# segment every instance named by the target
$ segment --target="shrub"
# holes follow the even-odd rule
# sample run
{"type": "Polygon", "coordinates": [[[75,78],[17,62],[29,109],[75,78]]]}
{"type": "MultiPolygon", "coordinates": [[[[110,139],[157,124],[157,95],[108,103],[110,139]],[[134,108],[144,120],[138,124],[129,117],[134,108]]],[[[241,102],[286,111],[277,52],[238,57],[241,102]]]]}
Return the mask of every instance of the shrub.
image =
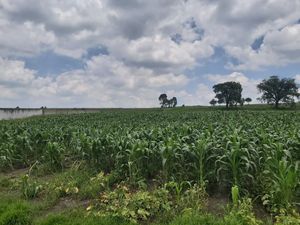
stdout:
{"type": "Polygon", "coordinates": [[[300,215],[294,211],[288,214],[287,213],[285,210],[280,210],[280,214],[279,215],[275,217],[276,221],[275,225],[299,225],[300,223],[300,215]]]}
{"type": "MultiPolygon", "coordinates": [[[[229,214],[224,217],[224,222],[225,224],[234,225],[262,225],[262,221],[256,219],[254,214],[252,210],[253,209],[252,206],[251,199],[247,198],[245,198],[240,201],[237,202],[239,203],[235,205],[229,213],[229,214]]],[[[232,189],[235,190],[235,188],[232,189]]]]}
{"type": "Polygon", "coordinates": [[[121,217],[126,219],[132,222],[136,222],[140,220],[146,220],[155,216],[160,213],[167,212],[171,210],[171,204],[168,198],[168,192],[164,189],[158,189],[152,192],[144,191],[131,192],[126,186],[119,185],[114,191],[107,191],[102,194],[100,198],[100,201],[95,204],[95,210],[93,206],[88,207],[87,211],[93,211],[95,215],[107,215],[117,217],[121,217]]]}

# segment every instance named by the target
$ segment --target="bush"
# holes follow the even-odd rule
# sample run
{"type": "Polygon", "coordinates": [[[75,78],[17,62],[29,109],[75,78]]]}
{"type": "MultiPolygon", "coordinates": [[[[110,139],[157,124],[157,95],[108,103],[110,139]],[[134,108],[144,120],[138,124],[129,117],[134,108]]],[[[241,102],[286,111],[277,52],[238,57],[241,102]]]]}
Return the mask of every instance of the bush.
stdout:
{"type": "Polygon", "coordinates": [[[245,198],[240,201],[241,200],[236,200],[235,204],[233,208],[229,213],[229,214],[224,217],[224,223],[227,225],[227,224],[232,225],[262,225],[262,221],[256,219],[252,209],[252,204],[251,199],[247,198],[245,198]]]}
{"type": "Polygon", "coordinates": [[[276,218],[276,225],[299,225],[300,223],[300,216],[297,212],[293,211],[289,214],[286,213],[285,210],[280,210],[280,214],[274,218],[276,218]]]}
{"type": "Polygon", "coordinates": [[[167,212],[171,210],[171,203],[168,198],[168,191],[164,189],[158,189],[151,192],[145,191],[141,191],[131,192],[126,186],[120,185],[113,191],[107,191],[102,194],[99,202],[97,202],[95,206],[88,207],[87,211],[93,211],[95,215],[105,215],[124,218],[125,219],[135,223],[142,220],[147,220],[161,213],[167,212]]]}

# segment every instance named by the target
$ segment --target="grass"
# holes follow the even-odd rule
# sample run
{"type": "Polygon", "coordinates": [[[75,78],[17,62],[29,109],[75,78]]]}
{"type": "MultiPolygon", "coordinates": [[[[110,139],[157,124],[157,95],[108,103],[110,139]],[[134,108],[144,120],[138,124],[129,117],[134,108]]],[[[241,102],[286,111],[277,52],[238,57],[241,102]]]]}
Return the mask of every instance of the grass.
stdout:
{"type": "Polygon", "coordinates": [[[77,212],[71,212],[68,214],[54,214],[47,216],[47,217],[36,222],[37,225],[132,225],[132,223],[124,221],[124,220],[120,218],[104,216],[102,217],[91,216],[87,216],[83,213],[77,212]]]}

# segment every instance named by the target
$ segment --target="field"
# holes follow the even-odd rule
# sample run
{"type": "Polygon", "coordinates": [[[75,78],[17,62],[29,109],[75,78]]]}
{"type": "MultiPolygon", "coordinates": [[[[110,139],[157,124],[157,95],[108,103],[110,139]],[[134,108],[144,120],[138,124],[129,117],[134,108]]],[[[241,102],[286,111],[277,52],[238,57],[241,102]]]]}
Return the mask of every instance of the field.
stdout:
{"type": "Polygon", "coordinates": [[[92,224],[167,224],[171,225],[206,224],[232,225],[237,224],[300,224],[299,212],[300,196],[300,112],[291,110],[231,110],[191,108],[176,108],[178,109],[111,110],[90,114],[49,116],[0,122],[0,225],[17,224],[92,224]]]}

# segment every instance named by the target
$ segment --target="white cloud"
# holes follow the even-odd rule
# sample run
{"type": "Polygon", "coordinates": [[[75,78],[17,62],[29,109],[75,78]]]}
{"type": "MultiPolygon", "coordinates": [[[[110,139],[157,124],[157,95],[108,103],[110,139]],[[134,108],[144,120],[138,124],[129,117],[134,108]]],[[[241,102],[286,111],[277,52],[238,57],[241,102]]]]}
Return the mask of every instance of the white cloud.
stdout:
{"type": "MultiPolygon", "coordinates": [[[[200,65],[213,55],[215,47],[223,48],[229,58],[235,58],[236,64],[229,60],[228,67],[233,73],[226,75],[210,75],[204,78],[211,82],[238,81],[242,83],[245,97],[251,96],[254,100],[257,94],[256,85],[259,81],[246,76],[248,70],[255,70],[270,66],[281,66],[300,62],[300,24],[295,23],[299,20],[300,0],[273,0],[269,1],[255,0],[244,1],[240,0],[219,1],[215,0],[154,0],[150,1],[130,0],[126,1],[112,0],[67,0],[63,1],[57,0],[42,1],[30,0],[0,0],[0,87],[3,95],[9,98],[20,99],[38,105],[45,103],[54,106],[156,106],[158,93],[166,92],[179,97],[184,104],[206,104],[213,96],[211,88],[201,77],[201,68],[194,73],[200,76],[189,77],[185,73],[200,65]],[[110,56],[97,56],[86,61],[86,68],[79,70],[73,70],[50,77],[25,68],[24,57],[35,56],[44,51],[49,51],[79,59],[91,48],[100,47],[106,48],[110,56]],[[251,48],[252,42],[263,35],[263,43],[257,52],[251,48]],[[192,82],[193,90],[189,90],[192,82]],[[173,36],[179,39],[174,41],[173,36]],[[240,73],[232,71],[245,71],[240,73]],[[193,83],[200,80],[199,84],[193,83]]],[[[4,98],[5,104],[10,104],[4,98]]]]}
{"type": "Polygon", "coordinates": [[[31,56],[37,54],[42,50],[46,50],[55,44],[56,38],[52,32],[46,31],[44,25],[36,25],[30,22],[25,22],[21,24],[12,23],[9,21],[4,21],[1,18],[1,12],[0,14],[0,55],[5,57],[10,56],[31,56]]]}
{"type": "Polygon", "coordinates": [[[174,95],[177,95],[181,101],[183,103],[186,105],[209,105],[210,100],[214,98],[215,95],[211,87],[202,83],[200,83],[196,86],[196,90],[195,91],[191,93],[184,91],[182,91],[178,93],[174,92],[174,95]]]}
{"type": "Polygon", "coordinates": [[[0,58],[0,83],[9,83],[13,85],[25,85],[32,81],[34,78],[34,71],[24,68],[24,62],[15,60],[9,60],[0,58]]]}
{"type": "Polygon", "coordinates": [[[197,63],[197,59],[206,58],[212,55],[213,51],[212,47],[208,45],[204,42],[198,41],[192,43],[188,42],[184,42],[179,45],[174,42],[168,36],[168,38],[157,35],[158,36],[141,38],[137,40],[127,41],[123,39],[119,40],[113,40],[110,44],[110,52],[115,56],[120,59],[124,59],[125,62],[134,66],[149,68],[159,71],[181,71],[187,68],[192,68],[197,63]]]}
{"type": "MultiPolygon", "coordinates": [[[[296,55],[300,55],[292,49],[299,43],[299,33],[297,25],[292,26],[299,18],[300,2],[296,0],[274,0],[270,1],[250,0],[246,2],[239,0],[220,1],[176,0],[156,0],[143,2],[136,0],[123,2],[111,0],[66,1],[50,0],[46,2],[37,2],[33,0],[17,0],[13,1],[4,0],[0,1],[0,25],[2,33],[0,37],[1,48],[0,55],[5,56],[12,54],[21,55],[34,54],[47,48],[52,48],[55,52],[77,58],[84,54],[87,48],[102,45],[106,45],[115,58],[121,56],[128,60],[136,63],[156,66],[158,61],[172,65],[182,64],[189,68],[195,64],[199,58],[211,57],[213,50],[212,46],[220,46],[227,50],[229,54],[241,61],[241,65],[236,67],[237,69],[256,68],[266,65],[265,56],[272,57],[268,64],[277,65],[280,60],[287,58],[282,64],[289,62],[296,55]],[[260,54],[251,51],[250,46],[254,40],[265,34],[265,50],[260,54]],[[170,41],[170,35],[180,34],[183,43],[177,46],[170,41]],[[191,18],[197,28],[187,25],[191,18]],[[197,29],[203,31],[203,35],[199,35],[197,29]],[[257,57],[263,63],[258,63],[257,57]],[[277,50],[278,41],[280,42],[277,50]]],[[[298,56],[294,61],[299,62],[298,56]]]]}
{"type": "Polygon", "coordinates": [[[236,66],[231,66],[235,69],[247,70],[248,69],[258,69],[264,66],[276,65],[277,66],[285,65],[289,63],[295,63],[300,62],[300,24],[296,24],[294,25],[287,26],[280,30],[276,30],[268,32],[265,36],[263,43],[258,51],[253,50],[249,47],[245,48],[239,47],[228,47],[227,50],[231,55],[238,59],[242,63],[236,66]]]}
{"type": "Polygon", "coordinates": [[[6,104],[5,99],[13,98],[17,101],[12,101],[11,104],[25,105],[30,104],[37,107],[46,104],[50,107],[64,106],[73,107],[145,107],[152,107],[158,105],[157,96],[162,92],[173,90],[178,90],[185,87],[188,84],[189,80],[185,75],[168,73],[164,74],[155,74],[152,70],[143,68],[132,68],[110,56],[95,57],[88,61],[85,69],[81,70],[75,70],[60,74],[56,77],[41,77],[37,75],[35,71],[24,68],[24,62],[18,61],[4,60],[0,58],[0,71],[2,75],[0,78],[0,87],[2,94],[2,104],[6,104]]]}

